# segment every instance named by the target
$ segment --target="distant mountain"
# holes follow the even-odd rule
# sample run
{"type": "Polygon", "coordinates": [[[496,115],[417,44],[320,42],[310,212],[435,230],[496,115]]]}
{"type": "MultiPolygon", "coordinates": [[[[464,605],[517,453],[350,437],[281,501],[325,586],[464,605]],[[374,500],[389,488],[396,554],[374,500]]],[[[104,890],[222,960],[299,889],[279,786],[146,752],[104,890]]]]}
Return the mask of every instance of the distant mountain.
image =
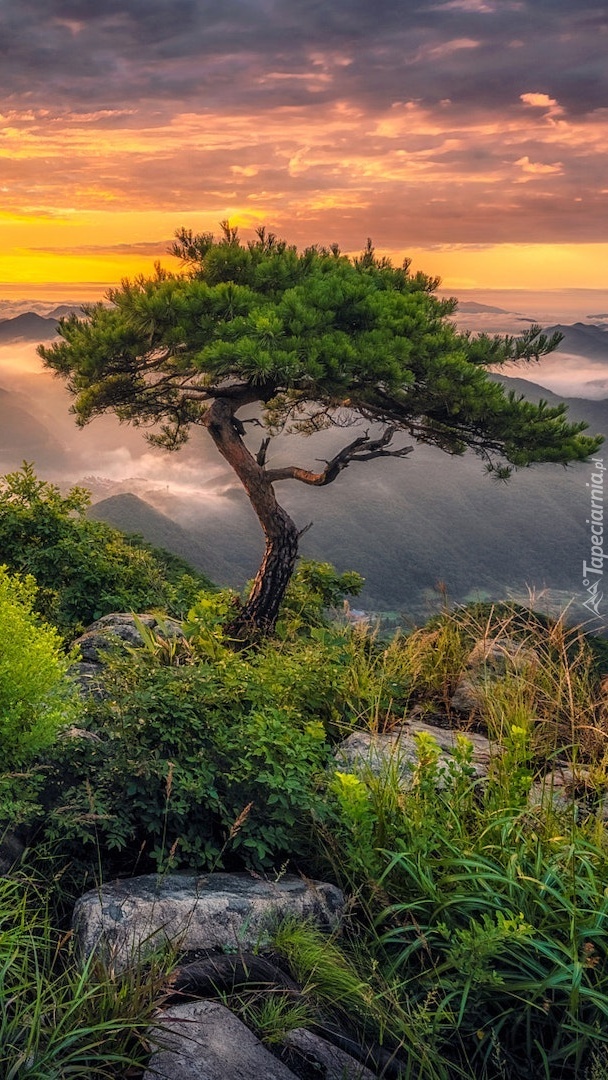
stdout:
{"type": "Polygon", "coordinates": [[[563,334],[564,339],[556,351],[584,357],[591,360],[605,360],[608,364],[608,328],[585,323],[579,322],[572,324],[557,324],[544,328],[547,335],[557,331],[563,334]]]}
{"type": "Polygon", "coordinates": [[[458,301],[458,312],[476,314],[478,313],[495,314],[510,314],[504,309],[499,307],[486,305],[475,301],[458,301]]]}
{"type": "Polygon", "coordinates": [[[55,337],[57,326],[57,320],[53,318],[44,318],[34,312],[27,312],[12,318],[0,321],[0,342],[25,341],[35,342],[55,337]]]}
{"type": "Polygon", "coordinates": [[[129,535],[140,535],[151,544],[181,557],[219,584],[242,583],[255,572],[257,561],[256,538],[253,530],[241,530],[240,534],[231,535],[228,514],[222,524],[207,523],[200,530],[186,529],[143,499],[130,492],[109,497],[93,504],[88,511],[89,517],[112,525],[129,535]],[[250,538],[243,543],[241,538],[248,533],[250,538]]]}
{"type": "Polygon", "coordinates": [[[74,314],[81,316],[82,314],[82,307],[79,305],[62,304],[49,311],[46,318],[55,320],[74,314]]]}
{"type": "Polygon", "coordinates": [[[514,378],[498,375],[489,376],[503,383],[506,388],[536,403],[542,399],[552,406],[563,403],[567,404],[569,416],[572,420],[583,420],[588,424],[591,434],[603,434],[608,436],[608,398],[597,400],[577,397],[567,398],[561,397],[546,388],[524,379],[514,378]]]}

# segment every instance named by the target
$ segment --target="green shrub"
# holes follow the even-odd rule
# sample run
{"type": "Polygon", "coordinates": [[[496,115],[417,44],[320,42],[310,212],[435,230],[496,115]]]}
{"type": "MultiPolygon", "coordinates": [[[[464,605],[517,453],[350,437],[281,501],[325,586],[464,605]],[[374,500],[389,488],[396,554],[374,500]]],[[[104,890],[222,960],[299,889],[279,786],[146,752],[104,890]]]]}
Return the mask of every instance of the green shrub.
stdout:
{"type": "Polygon", "coordinates": [[[0,743],[3,769],[14,769],[27,764],[54,740],[58,729],[74,720],[77,710],[74,690],[67,674],[71,658],[63,654],[61,638],[55,629],[43,623],[33,610],[36,598],[36,588],[32,578],[12,577],[0,566],[0,743]]]}
{"type": "MultiPolygon", "coordinates": [[[[424,1015],[427,1043],[435,1047],[436,1059],[450,1061],[449,1076],[501,1077],[507,1080],[574,1080],[591,1067],[593,1051],[608,1040],[608,943],[604,929],[608,911],[608,847],[603,826],[592,817],[577,825],[572,811],[526,806],[496,770],[482,786],[470,775],[470,751],[462,739],[453,764],[444,767],[428,737],[420,738],[412,785],[404,791],[396,768],[391,765],[381,775],[336,773],[331,789],[334,826],[326,815],[323,825],[327,850],[340,882],[358,898],[361,938],[385,980],[392,1005],[392,1031],[424,1015]]],[[[520,767],[516,744],[508,749],[512,769],[520,767]]]]}
{"type": "Polygon", "coordinates": [[[277,630],[280,636],[287,636],[295,630],[301,631],[304,627],[328,625],[328,610],[340,608],[348,596],[357,596],[365,583],[362,576],[351,570],[340,575],[331,564],[302,559],[298,563],[297,568],[291,579],[283,602],[281,620],[277,630]]]}
{"type": "Polygon", "coordinates": [[[127,538],[117,530],[86,517],[91,495],[84,489],[75,486],[64,496],[57,486],[37,479],[32,466],[26,463],[21,470],[0,478],[0,549],[3,559],[11,571],[34,575],[37,583],[36,610],[65,633],[74,633],[103,615],[113,611],[138,611],[161,608],[179,616],[191,605],[201,588],[209,585],[207,579],[192,570],[185,572],[183,564],[164,553],[156,553],[141,541],[127,538]]]}
{"type": "Polygon", "coordinates": [[[77,858],[84,856],[94,865],[97,852],[114,866],[131,867],[139,854],[139,867],[191,866],[200,869],[223,865],[276,866],[288,858],[304,857],[310,849],[311,813],[320,798],[315,787],[330,753],[327,733],[340,718],[344,702],[338,646],[311,639],[236,653],[223,644],[210,625],[189,647],[200,656],[170,667],[151,651],[135,649],[127,661],[117,659],[109,669],[106,700],[90,704],[86,724],[92,737],[76,739],[55,748],[48,760],[46,837],[77,858]]]}

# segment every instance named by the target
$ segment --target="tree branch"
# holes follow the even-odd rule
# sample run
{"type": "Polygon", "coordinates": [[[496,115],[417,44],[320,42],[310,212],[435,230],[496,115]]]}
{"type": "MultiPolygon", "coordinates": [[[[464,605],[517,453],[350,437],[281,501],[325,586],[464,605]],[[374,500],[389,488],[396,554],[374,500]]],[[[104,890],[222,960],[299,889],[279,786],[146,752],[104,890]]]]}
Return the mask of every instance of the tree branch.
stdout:
{"type": "Polygon", "coordinates": [[[272,483],[282,480],[293,479],[312,486],[325,486],[332,482],[352,461],[366,461],[381,457],[405,457],[414,450],[412,446],[391,450],[389,447],[397,429],[388,426],[378,439],[370,439],[367,434],[360,436],[345,447],[329,461],[321,472],[315,472],[295,466],[287,466],[266,471],[267,478],[272,483]]]}

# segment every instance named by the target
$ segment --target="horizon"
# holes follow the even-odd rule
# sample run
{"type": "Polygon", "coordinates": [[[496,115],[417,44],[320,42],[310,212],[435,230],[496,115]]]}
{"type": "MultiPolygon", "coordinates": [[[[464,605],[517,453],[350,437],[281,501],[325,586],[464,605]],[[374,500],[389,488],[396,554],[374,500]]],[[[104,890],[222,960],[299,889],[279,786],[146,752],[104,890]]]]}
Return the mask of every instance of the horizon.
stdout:
{"type": "MultiPolygon", "coordinates": [[[[505,313],[537,319],[542,322],[562,322],[589,321],[608,314],[608,293],[605,289],[567,288],[551,289],[493,288],[480,286],[475,288],[451,290],[441,282],[437,291],[440,296],[456,296],[460,304],[473,302],[501,308],[505,313]]],[[[108,289],[112,287],[109,283],[104,287],[88,282],[80,289],[61,283],[45,283],[37,287],[28,287],[17,283],[9,287],[0,282],[0,322],[28,312],[44,315],[62,305],[75,306],[104,300],[108,289]]]]}

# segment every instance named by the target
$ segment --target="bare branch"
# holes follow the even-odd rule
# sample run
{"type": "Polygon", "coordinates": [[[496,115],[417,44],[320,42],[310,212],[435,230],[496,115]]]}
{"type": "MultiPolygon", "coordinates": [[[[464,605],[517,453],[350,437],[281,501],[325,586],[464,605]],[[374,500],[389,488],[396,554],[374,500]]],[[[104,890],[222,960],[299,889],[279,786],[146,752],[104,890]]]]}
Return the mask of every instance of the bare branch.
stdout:
{"type": "Polygon", "coordinates": [[[412,446],[391,450],[389,447],[397,429],[388,426],[378,439],[370,439],[367,434],[360,436],[345,447],[329,461],[321,472],[315,472],[295,466],[289,466],[265,471],[267,479],[272,483],[282,480],[293,479],[312,486],[325,486],[332,482],[352,461],[367,461],[381,457],[405,457],[414,450],[412,446]]]}

